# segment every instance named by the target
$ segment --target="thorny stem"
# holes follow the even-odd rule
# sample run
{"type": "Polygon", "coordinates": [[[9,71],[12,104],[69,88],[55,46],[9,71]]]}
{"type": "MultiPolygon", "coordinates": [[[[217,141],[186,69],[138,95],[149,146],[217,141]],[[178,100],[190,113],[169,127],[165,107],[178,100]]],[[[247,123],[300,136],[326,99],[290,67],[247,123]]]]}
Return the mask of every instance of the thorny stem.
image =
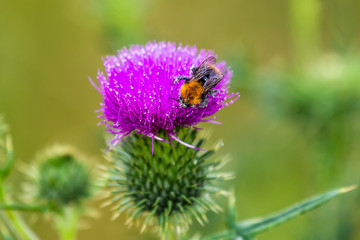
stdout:
{"type": "MultiPolygon", "coordinates": [[[[20,239],[27,240],[37,240],[39,239],[29,228],[23,221],[19,216],[19,215],[15,213],[9,209],[5,209],[4,212],[7,214],[4,214],[3,220],[7,220],[7,225],[13,230],[15,235],[17,235],[20,239]]],[[[0,204],[3,205],[9,205],[5,196],[4,185],[3,181],[1,181],[0,184],[0,204]]]]}
{"type": "Polygon", "coordinates": [[[169,240],[179,240],[180,238],[176,235],[175,231],[167,230],[166,236],[165,234],[163,237],[164,239],[169,240]]]}
{"type": "Polygon", "coordinates": [[[162,239],[167,240],[185,240],[190,239],[185,235],[187,234],[183,231],[177,231],[174,229],[167,229],[162,236],[162,239]]]}

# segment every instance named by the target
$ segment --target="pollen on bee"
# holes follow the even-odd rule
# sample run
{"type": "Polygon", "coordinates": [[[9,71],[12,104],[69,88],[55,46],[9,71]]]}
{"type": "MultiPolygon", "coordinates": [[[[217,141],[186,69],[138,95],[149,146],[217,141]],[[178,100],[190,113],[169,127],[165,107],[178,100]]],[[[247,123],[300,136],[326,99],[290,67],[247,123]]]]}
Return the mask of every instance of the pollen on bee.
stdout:
{"type": "Polygon", "coordinates": [[[202,98],[202,95],[203,87],[200,81],[193,81],[195,82],[190,82],[182,85],[181,88],[181,97],[185,103],[192,105],[195,105],[200,103],[202,98]]]}

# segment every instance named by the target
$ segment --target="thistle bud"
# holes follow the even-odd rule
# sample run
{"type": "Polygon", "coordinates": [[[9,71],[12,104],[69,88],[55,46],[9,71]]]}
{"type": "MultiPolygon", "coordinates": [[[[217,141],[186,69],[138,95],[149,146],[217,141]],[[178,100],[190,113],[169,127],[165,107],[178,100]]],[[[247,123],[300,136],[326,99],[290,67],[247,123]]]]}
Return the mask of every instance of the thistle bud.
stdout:
{"type": "Polygon", "coordinates": [[[83,163],[82,158],[77,152],[70,148],[57,146],[50,149],[44,154],[41,155],[38,160],[38,167],[33,167],[32,178],[34,179],[32,188],[35,199],[42,200],[49,204],[55,208],[81,202],[81,200],[90,196],[91,182],[90,173],[85,164],[83,163]]]}
{"type": "MultiPolygon", "coordinates": [[[[214,154],[214,150],[203,152],[193,148],[189,148],[177,142],[173,142],[173,146],[167,143],[157,143],[152,156],[152,139],[138,134],[132,134],[122,146],[118,146],[109,151],[107,155],[112,165],[108,170],[107,178],[107,187],[111,188],[111,199],[108,203],[114,203],[116,211],[115,217],[126,210],[130,216],[127,222],[131,224],[135,219],[142,219],[142,232],[148,225],[156,225],[162,234],[170,227],[178,232],[185,230],[194,217],[200,224],[208,221],[204,213],[209,210],[220,211],[220,207],[213,201],[210,195],[214,193],[223,193],[225,192],[212,186],[219,180],[223,180],[224,176],[216,172],[221,165],[219,160],[211,161],[207,158],[214,154]]],[[[178,134],[181,138],[199,148],[204,143],[204,139],[196,139],[197,131],[179,127],[178,134]]],[[[162,132],[162,137],[166,140],[166,132],[162,132]]]]}

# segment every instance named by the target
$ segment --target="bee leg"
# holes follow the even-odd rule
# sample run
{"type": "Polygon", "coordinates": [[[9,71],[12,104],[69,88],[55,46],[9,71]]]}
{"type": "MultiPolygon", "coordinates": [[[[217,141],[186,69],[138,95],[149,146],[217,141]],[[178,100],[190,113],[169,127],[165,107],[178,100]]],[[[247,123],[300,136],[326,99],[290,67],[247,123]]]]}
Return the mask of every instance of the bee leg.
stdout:
{"type": "Polygon", "coordinates": [[[187,84],[189,82],[191,78],[184,76],[180,76],[176,78],[174,82],[174,84],[175,84],[180,81],[182,80],[186,80],[185,81],[187,84]]]}
{"type": "Polygon", "coordinates": [[[181,100],[177,99],[170,97],[170,99],[175,101],[180,102],[180,101],[181,100]]]}
{"type": "Polygon", "coordinates": [[[190,74],[194,75],[194,74],[198,69],[199,68],[195,67],[195,65],[192,65],[190,69],[190,74]]]}
{"type": "Polygon", "coordinates": [[[180,107],[182,108],[186,108],[189,106],[185,103],[184,103],[182,99],[180,99],[179,102],[180,107]]]}
{"type": "Polygon", "coordinates": [[[209,100],[207,95],[204,95],[201,103],[200,104],[200,108],[202,108],[207,107],[209,100]]]}
{"type": "Polygon", "coordinates": [[[218,91],[219,90],[214,89],[210,89],[208,92],[213,98],[215,95],[218,91]]]}

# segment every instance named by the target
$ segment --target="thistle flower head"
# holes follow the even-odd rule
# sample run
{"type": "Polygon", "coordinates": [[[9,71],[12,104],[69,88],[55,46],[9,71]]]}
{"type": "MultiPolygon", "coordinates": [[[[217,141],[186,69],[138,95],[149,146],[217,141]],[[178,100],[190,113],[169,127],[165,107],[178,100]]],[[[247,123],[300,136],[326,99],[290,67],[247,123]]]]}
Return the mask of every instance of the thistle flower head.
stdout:
{"type": "Polygon", "coordinates": [[[86,166],[82,161],[82,157],[73,149],[69,147],[60,146],[56,146],[49,149],[38,157],[38,162],[37,166],[32,166],[31,171],[27,171],[33,180],[31,187],[27,186],[27,190],[33,195],[31,198],[44,201],[49,204],[55,207],[59,207],[74,203],[78,203],[85,198],[90,197],[91,182],[90,173],[86,166]]]}
{"type": "Polygon", "coordinates": [[[239,96],[237,92],[229,94],[228,90],[232,72],[224,62],[217,63],[216,67],[225,71],[226,75],[214,88],[217,94],[208,95],[208,104],[204,107],[195,106],[186,108],[182,108],[176,100],[180,98],[181,82],[174,84],[174,80],[180,76],[190,76],[190,70],[192,66],[197,67],[207,57],[215,54],[211,51],[202,50],[198,51],[196,47],[184,46],[173,43],[159,42],[150,42],[143,46],[137,45],[120,50],[117,56],[109,56],[104,59],[106,75],[99,71],[98,76],[100,88],[94,85],[103,96],[101,107],[103,121],[108,131],[115,135],[112,141],[113,146],[134,131],[150,138],[166,141],[158,135],[160,131],[165,131],[168,135],[170,140],[174,139],[186,145],[176,134],[174,129],[179,126],[186,127],[196,125],[203,121],[216,123],[213,118],[207,119],[223,107],[233,103],[239,96]]]}
{"type": "MultiPolygon", "coordinates": [[[[211,194],[215,193],[222,194],[226,192],[216,188],[216,183],[227,178],[229,174],[222,174],[217,171],[222,165],[220,160],[208,160],[214,151],[201,152],[198,150],[189,148],[179,143],[175,143],[175,147],[165,143],[160,143],[153,156],[148,153],[151,148],[151,139],[132,134],[126,142],[121,146],[114,147],[107,155],[112,165],[108,170],[106,177],[107,187],[111,189],[110,200],[105,204],[114,204],[116,210],[115,217],[127,210],[129,214],[128,225],[134,220],[142,218],[143,230],[150,225],[158,226],[162,234],[168,227],[179,232],[186,230],[193,217],[202,224],[207,221],[205,212],[209,210],[218,211],[222,209],[212,200],[211,194]]],[[[197,130],[192,129],[180,128],[178,133],[180,137],[197,147],[201,147],[205,139],[196,139],[197,130]]],[[[166,137],[166,132],[160,132],[161,136],[166,137]]]]}

